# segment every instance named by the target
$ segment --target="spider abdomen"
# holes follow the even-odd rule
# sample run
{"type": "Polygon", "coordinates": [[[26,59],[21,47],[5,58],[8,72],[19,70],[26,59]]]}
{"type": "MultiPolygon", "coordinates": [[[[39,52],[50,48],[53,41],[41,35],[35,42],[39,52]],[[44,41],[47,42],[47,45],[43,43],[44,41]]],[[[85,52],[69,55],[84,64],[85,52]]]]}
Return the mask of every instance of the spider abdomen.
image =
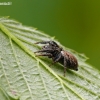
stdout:
{"type": "MultiPolygon", "coordinates": [[[[70,53],[66,51],[61,51],[62,55],[65,57],[66,63],[66,67],[68,67],[70,69],[76,70],[77,72],[78,68],[78,63],[76,58],[70,53]]],[[[63,61],[62,65],[64,63],[63,61]]],[[[63,59],[64,61],[64,58],[63,59]]]]}

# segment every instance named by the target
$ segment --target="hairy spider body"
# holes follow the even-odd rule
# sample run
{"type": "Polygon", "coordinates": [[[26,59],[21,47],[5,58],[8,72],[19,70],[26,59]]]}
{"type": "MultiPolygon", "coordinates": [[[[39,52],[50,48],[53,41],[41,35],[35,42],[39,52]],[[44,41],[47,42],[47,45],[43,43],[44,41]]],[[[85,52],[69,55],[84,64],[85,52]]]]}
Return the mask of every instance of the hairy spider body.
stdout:
{"type": "Polygon", "coordinates": [[[59,46],[56,42],[52,41],[41,41],[43,42],[38,42],[34,44],[39,44],[39,43],[43,44],[47,44],[43,46],[41,50],[34,52],[35,53],[39,53],[38,56],[47,56],[48,58],[52,58],[53,63],[54,63],[58,62],[64,66],[64,75],[65,77],[65,73],[67,68],[77,71],[78,69],[78,64],[77,59],[74,57],[75,56],[70,53],[66,51],[65,51],[60,47],[59,46]]]}

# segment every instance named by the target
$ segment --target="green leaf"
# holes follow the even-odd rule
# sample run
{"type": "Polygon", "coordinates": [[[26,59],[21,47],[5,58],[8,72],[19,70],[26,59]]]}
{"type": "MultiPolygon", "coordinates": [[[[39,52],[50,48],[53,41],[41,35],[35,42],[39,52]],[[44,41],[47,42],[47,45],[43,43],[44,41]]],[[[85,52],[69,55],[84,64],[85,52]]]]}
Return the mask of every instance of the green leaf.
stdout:
{"type": "Polygon", "coordinates": [[[6,17],[2,17],[1,19],[0,17],[0,85],[0,99],[5,100],[100,100],[100,72],[96,69],[94,68],[90,65],[86,63],[87,58],[85,55],[77,53],[76,51],[70,49],[65,47],[52,37],[49,36],[39,31],[34,28],[25,26],[18,22],[14,20],[12,20],[6,17]],[[35,56],[33,52],[38,50],[39,48],[40,50],[40,46],[35,45],[34,43],[38,41],[41,41],[46,40],[53,40],[57,42],[61,47],[75,55],[78,60],[79,66],[79,71],[77,72],[71,70],[67,70],[66,75],[66,77],[63,77],[63,66],[59,64],[56,64],[50,67],[48,66],[53,61],[45,57],[35,57],[35,56]]]}

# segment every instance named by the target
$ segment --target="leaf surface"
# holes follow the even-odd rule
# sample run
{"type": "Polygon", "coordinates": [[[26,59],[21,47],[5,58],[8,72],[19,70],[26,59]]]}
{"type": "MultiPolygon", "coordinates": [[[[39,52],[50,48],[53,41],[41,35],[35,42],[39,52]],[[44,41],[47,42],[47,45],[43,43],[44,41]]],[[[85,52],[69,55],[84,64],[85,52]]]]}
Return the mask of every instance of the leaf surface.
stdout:
{"type": "Polygon", "coordinates": [[[90,65],[86,63],[87,57],[85,57],[85,55],[77,53],[76,51],[70,49],[65,47],[52,37],[49,36],[44,33],[39,31],[34,28],[25,26],[18,22],[14,20],[5,17],[1,17],[3,18],[0,18],[0,82],[2,85],[0,91],[0,98],[2,98],[2,100],[99,100],[100,98],[100,72],[96,69],[94,68],[90,65]],[[38,41],[43,41],[46,40],[53,40],[57,42],[61,47],[75,55],[78,60],[79,66],[79,71],[77,72],[69,70],[67,70],[66,77],[63,77],[63,68],[60,64],[56,64],[50,67],[49,66],[52,61],[49,59],[45,57],[35,57],[34,52],[40,49],[40,45],[35,45],[34,43],[38,41]]]}

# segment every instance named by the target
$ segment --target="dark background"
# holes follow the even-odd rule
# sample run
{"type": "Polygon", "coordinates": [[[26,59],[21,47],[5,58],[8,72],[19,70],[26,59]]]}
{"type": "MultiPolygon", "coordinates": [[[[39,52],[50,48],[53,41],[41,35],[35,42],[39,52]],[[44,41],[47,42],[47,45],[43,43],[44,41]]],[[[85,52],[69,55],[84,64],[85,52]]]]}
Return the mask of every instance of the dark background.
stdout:
{"type": "MultiPolygon", "coordinates": [[[[12,2],[12,5],[8,6],[0,5],[0,16],[11,16],[9,17],[15,19],[28,26],[32,26],[35,27],[40,30],[43,31],[51,36],[55,36],[61,43],[67,47],[75,50],[80,53],[83,53],[90,58],[87,62],[88,62],[99,69],[100,71],[100,66],[99,68],[100,62],[100,0],[9,0],[9,2],[12,2]]],[[[7,0],[0,0],[0,2],[7,2],[7,0]]]]}

